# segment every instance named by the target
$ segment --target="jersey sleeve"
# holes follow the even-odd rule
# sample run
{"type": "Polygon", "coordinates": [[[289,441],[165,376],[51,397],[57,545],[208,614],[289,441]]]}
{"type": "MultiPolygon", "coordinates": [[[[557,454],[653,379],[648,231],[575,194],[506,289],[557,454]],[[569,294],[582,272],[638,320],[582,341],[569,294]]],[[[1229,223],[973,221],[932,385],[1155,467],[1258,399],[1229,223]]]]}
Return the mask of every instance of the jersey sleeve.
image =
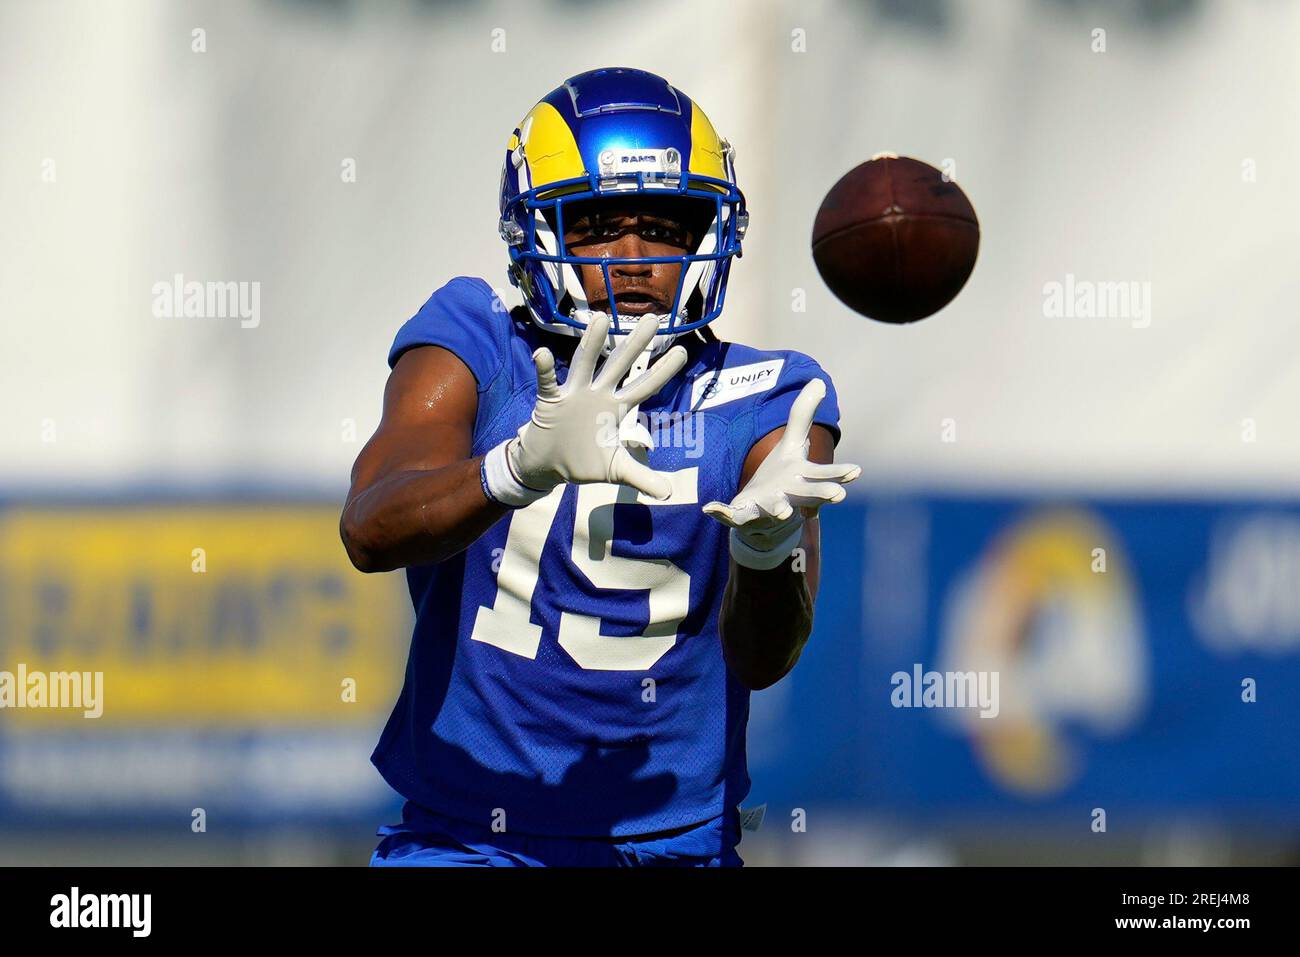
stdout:
{"type": "Polygon", "coordinates": [[[467,277],[456,277],[434,292],[415,315],[400,328],[389,352],[388,362],[391,369],[406,350],[423,345],[437,345],[450,351],[463,361],[475,377],[479,393],[485,392],[504,366],[508,315],[484,280],[467,277]]]}
{"type": "Polygon", "coordinates": [[[804,386],[814,378],[819,378],[826,384],[826,393],[814,413],[813,422],[824,426],[831,432],[835,446],[840,442],[839,413],[837,393],[830,376],[810,357],[797,353],[789,353],[780,373],[776,385],[763,395],[755,412],[753,442],[755,443],[770,432],[787,424],[794,403],[804,386]]]}

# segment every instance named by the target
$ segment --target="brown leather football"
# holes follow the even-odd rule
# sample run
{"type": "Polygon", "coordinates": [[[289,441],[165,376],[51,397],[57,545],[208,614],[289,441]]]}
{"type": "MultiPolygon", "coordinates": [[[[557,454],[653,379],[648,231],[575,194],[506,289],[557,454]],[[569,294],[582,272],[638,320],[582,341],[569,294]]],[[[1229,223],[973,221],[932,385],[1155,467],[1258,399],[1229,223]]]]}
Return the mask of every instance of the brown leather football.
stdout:
{"type": "Polygon", "coordinates": [[[830,289],[846,305],[869,318],[890,323],[908,323],[930,316],[948,304],[964,286],[974,267],[979,245],[979,224],[970,201],[954,181],[946,181],[939,169],[915,159],[885,154],[851,169],[830,189],[819,210],[813,227],[812,250],[817,268],[830,289]]]}

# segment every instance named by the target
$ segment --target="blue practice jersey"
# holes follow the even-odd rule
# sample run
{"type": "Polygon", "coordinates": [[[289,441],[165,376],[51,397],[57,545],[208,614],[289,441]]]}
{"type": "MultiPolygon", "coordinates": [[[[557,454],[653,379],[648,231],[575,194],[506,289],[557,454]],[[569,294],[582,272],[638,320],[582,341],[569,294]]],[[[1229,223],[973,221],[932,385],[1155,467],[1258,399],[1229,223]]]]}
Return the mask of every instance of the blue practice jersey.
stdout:
{"type": "MultiPolygon", "coordinates": [[[[682,371],[639,408],[654,445],[647,462],[673,479],[671,499],[656,501],[627,486],[607,484],[561,485],[545,498],[507,514],[458,556],[406,570],[417,619],[403,689],[371,760],[400,794],[440,814],[527,834],[559,836],[633,836],[677,828],[713,818],[739,803],[749,790],[744,747],[750,695],[725,667],[717,619],[729,570],[728,529],[700,510],[709,500],[729,501],[737,494],[743,461],[757,439],[786,424],[794,399],[813,376],[826,382],[827,392],[813,419],[839,438],[837,398],[829,376],[810,357],[794,351],[762,351],[734,343],[704,341],[688,332],[690,358],[682,371]]],[[[484,280],[459,276],[437,291],[399,331],[389,356],[390,366],[409,348],[436,344],[460,356],[476,380],[479,397],[471,453],[477,457],[515,434],[530,416],[537,391],[532,353],[549,335],[507,311],[484,280]]],[[[557,378],[564,383],[568,363],[556,353],[557,378]]]]}

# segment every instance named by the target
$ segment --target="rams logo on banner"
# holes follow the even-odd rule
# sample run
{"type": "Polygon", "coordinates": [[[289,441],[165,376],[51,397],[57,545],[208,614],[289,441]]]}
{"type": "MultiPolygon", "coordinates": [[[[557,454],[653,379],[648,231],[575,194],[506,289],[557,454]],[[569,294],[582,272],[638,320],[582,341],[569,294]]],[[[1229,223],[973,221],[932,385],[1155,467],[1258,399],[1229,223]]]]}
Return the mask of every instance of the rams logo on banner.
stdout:
{"type": "Polygon", "coordinates": [[[979,760],[993,779],[1008,790],[1025,796],[1054,794],[1068,787],[1085,768],[1087,737],[1115,735],[1131,727],[1140,716],[1149,690],[1147,651],[1131,575],[1117,539],[1093,516],[1076,510],[1052,510],[1031,515],[1006,529],[988,547],[948,595],[941,649],[944,671],[997,671],[1000,700],[996,717],[986,719],[969,710],[957,709],[946,713],[969,738],[979,760]]]}

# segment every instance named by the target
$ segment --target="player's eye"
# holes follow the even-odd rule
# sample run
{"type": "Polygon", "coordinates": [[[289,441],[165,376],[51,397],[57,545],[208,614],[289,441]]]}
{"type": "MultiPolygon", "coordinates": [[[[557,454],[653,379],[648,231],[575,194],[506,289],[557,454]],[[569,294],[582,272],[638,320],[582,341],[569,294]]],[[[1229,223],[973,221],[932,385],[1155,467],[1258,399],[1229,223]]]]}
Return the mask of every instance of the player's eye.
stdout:
{"type": "Polygon", "coordinates": [[[614,220],[601,222],[582,221],[575,225],[569,241],[571,245],[584,245],[613,242],[628,232],[634,232],[646,241],[685,248],[688,244],[688,236],[685,230],[673,223],[657,221],[630,222],[626,220],[614,220]]]}
{"type": "Polygon", "coordinates": [[[640,231],[641,236],[646,240],[684,248],[687,244],[687,236],[684,230],[675,224],[663,222],[652,222],[644,225],[640,231]]]}
{"type": "Polygon", "coordinates": [[[582,221],[575,225],[569,233],[569,243],[573,245],[584,245],[599,242],[609,241],[616,238],[624,231],[615,223],[592,223],[588,221],[582,221]]]}

